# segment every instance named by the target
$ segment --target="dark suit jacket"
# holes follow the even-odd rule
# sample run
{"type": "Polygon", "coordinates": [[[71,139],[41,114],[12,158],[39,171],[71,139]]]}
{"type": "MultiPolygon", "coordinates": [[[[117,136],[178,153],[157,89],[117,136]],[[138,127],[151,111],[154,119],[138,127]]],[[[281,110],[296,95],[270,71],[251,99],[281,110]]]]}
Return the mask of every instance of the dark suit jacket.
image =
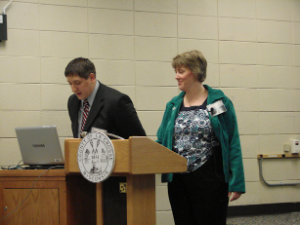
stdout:
{"type": "MultiPolygon", "coordinates": [[[[97,93],[84,128],[84,131],[90,132],[92,127],[94,127],[107,130],[108,133],[112,133],[127,139],[131,136],[146,136],[146,134],[137,115],[137,113],[131,100],[128,96],[122,93],[103,84],[98,81],[100,84],[100,86],[97,93]]],[[[75,94],[74,94],[69,97],[68,103],[68,107],[69,115],[71,120],[72,126],[73,137],[77,139],[78,131],[78,112],[80,108],[80,101],[75,94]]]]}

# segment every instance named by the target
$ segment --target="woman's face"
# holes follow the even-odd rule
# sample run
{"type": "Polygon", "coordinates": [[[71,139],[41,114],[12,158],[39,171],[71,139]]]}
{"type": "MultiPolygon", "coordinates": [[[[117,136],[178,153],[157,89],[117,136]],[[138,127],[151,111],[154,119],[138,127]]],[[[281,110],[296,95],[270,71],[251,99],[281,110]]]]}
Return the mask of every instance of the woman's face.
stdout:
{"type": "Polygon", "coordinates": [[[185,92],[195,84],[195,82],[198,82],[197,78],[195,76],[191,71],[190,69],[184,66],[179,66],[181,67],[176,67],[175,70],[176,75],[175,78],[177,80],[178,84],[178,86],[180,90],[185,92]]]}

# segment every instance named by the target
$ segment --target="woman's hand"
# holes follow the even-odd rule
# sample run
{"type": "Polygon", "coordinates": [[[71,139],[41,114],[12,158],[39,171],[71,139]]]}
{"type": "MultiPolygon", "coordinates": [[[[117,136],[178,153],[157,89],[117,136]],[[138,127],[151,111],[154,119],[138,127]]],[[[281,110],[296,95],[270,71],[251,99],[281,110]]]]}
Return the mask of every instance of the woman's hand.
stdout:
{"type": "Polygon", "coordinates": [[[230,198],[230,202],[231,202],[240,198],[241,194],[241,192],[228,192],[228,197],[230,198]]]}

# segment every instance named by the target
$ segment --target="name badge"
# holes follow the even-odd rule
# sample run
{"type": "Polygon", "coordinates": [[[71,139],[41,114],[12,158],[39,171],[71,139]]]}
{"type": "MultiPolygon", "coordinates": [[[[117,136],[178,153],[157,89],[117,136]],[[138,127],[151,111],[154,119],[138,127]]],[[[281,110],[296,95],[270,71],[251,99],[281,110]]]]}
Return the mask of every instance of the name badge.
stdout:
{"type": "Polygon", "coordinates": [[[212,117],[216,116],[223,113],[227,111],[227,110],[222,100],[220,100],[212,104],[208,105],[207,106],[208,111],[212,117]]]}

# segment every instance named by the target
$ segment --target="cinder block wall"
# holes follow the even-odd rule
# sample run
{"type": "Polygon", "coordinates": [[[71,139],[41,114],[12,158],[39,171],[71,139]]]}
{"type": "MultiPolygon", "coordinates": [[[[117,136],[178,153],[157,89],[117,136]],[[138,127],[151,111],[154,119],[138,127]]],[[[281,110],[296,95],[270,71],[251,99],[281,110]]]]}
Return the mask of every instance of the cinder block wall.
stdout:
{"type": "MultiPolygon", "coordinates": [[[[170,64],[173,57],[178,53],[193,49],[202,50],[208,61],[208,77],[206,83],[213,87],[222,89],[233,101],[237,112],[243,151],[247,193],[231,205],[249,205],[300,201],[299,189],[295,187],[269,188],[262,184],[259,178],[257,153],[282,153],[284,144],[291,138],[300,138],[300,0],[134,0],[15,0],[7,10],[8,22],[8,41],[0,43],[0,165],[17,164],[21,159],[14,128],[18,126],[28,126],[56,124],[62,145],[65,138],[72,136],[66,104],[71,91],[63,74],[66,64],[72,59],[79,56],[88,57],[96,64],[98,78],[104,83],[128,94],[132,99],[148,135],[154,139],[166,104],[178,92],[173,70],[170,64]]],[[[299,159],[264,161],[264,176],[270,182],[300,182],[300,168],[299,159]]],[[[157,174],[157,224],[173,224],[165,183],[161,184],[157,174]]],[[[9,1],[0,1],[0,10],[6,5],[9,1]]]]}

